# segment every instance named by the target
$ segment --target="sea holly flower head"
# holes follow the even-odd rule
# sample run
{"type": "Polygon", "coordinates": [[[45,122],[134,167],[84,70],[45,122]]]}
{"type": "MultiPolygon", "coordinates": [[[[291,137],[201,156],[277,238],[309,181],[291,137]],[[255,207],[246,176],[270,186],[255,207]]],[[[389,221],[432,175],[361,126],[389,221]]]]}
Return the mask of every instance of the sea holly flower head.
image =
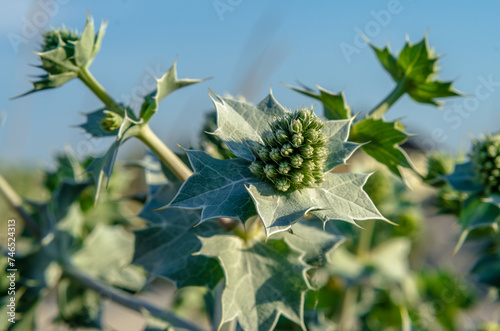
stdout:
{"type": "Polygon", "coordinates": [[[60,46],[65,47],[72,54],[74,54],[74,43],[78,40],[79,36],[77,32],[68,29],[64,27],[57,29],[47,30],[43,35],[43,39],[44,41],[42,47],[42,51],[45,52],[55,49],[60,46]]]}
{"type": "Polygon", "coordinates": [[[474,141],[472,150],[470,154],[470,158],[473,164],[474,172],[479,182],[485,186],[486,194],[496,193],[496,194],[500,193],[500,134],[495,135],[487,135],[484,139],[479,139],[474,141]]]}
{"type": "Polygon", "coordinates": [[[292,225],[309,213],[313,214],[324,222],[331,220],[343,220],[355,224],[355,220],[374,219],[384,219],[362,188],[370,175],[329,172],[335,167],[344,163],[360,145],[347,141],[352,119],[323,121],[315,115],[312,109],[302,108],[293,112],[282,107],[271,94],[256,106],[228,98],[216,96],[213,100],[217,111],[217,128],[214,133],[224,142],[236,157],[228,160],[216,160],[202,151],[186,150],[194,173],[181,187],[177,194],[167,207],[191,209],[202,209],[200,222],[210,219],[222,217],[236,218],[244,223],[257,214],[264,225],[267,236],[290,229],[292,225]]]}
{"type": "Polygon", "coordinates": [[[321,171],[312,172],[323,169],[327,155],[325,145],[328,138],[322,132],[324,125],[323,121],[316,116],[313,111],[304,107],[294,113],[288,111],[284,116],[275,118],[271,124],[269,129],[263,133],[264,138],[264,144],[260,144],[252,149],[256,159],[250,165],[250,171],[262,180],[267,180],[278,190],[284,192],[314,185],[323,182],[324,178],[321,171]],[[310,177],[309,181],[303,180],[310,177]]]}

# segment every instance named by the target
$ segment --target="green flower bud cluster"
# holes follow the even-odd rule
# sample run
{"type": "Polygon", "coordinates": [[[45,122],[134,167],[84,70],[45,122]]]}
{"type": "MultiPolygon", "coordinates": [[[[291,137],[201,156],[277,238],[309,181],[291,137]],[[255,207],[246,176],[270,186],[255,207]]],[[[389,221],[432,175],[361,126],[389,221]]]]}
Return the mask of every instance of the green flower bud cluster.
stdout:
{"type": "Polygon", "coordinates": [[[270,125],[271,129],[264,132],[262,136],[264,143],[253,150],[256,159],[250,166],[251,172],[263,180],[271,182],[277,190],[285,192],[291,189],[299,189],[305,187],[311,187],[324,181],[324,167],[327,156],[327,151],[326,147],[327,137],[322,131],[324,127],[324,122],[314,114],[313,109],[302,108],[294,113],[290,112],[281,117],[274,120],[270,125]]]}
{"type": "Polygon", "coordinates": [[[471,161],[473,162],[476,174],[480,182],[486,186],[486,194],[496,193],[500,193],[500,134],[494,135],[496,136],[489,135],[483,139],[474,141],[472,152],[470,154],[471,161]]]}
{"type": "Polygon", "coordinates": [[[46,31],[43,36],[44,42],[42,46],[42,51],[45,52],[55,49],[59,46],[61,41],[70,49],[74,49],[72,42],[77,41],[79,37],[78,33],[67,29],[64,27],[56,30],[54,29],[46,31]]]}
{"type": "Polygon", "coordinates": [[[103,129],[107,131],[113,131],[119,129],[123,121],[123,118],[119,115],[113,112],[106,110],[102,112],[107,115],[106,116],[100,123],[103,129]]]}

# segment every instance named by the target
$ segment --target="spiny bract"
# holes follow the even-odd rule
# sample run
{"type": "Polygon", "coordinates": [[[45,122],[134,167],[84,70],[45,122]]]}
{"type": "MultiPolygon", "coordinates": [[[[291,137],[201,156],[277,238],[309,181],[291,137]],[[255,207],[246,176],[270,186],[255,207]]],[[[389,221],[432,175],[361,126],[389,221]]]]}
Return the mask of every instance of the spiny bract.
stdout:
{"type": "Polygon", "coordinates": [[[64,28],[48,30],[43,34],[44,43],[42,46],[42,51],[45,52],[52,50],[58,47],[61,41],[72,49],[73,45],[71,42],[77,41],[79,37],[78,33],[67,29],[63,27],[64,28]]]}
{"type": "Polygon", "coordinates": [[[496,193],[500,193],[500,134],[492,136],[490,134],[483,139],[474,141],[473,148],[470,157],[474,165],[476,174],[480,182],[486,186],[486,194],[496,193]]]}
{"type": "Polygon", "coordinates": [[[304,107],[297,111],[288,113],[270,123],[270,130],[265,131],[262,136],[264,145],[260,145],[253,149],[256,160],[251,163],[250,168],[251,172],[263,180],[271,182],[277,190],[285,192],[291,189],[299,189],[305,187],[311,187],[324,181],[324,167],[327,156],[327,151],[326,147],[327,137],[322,131],[324,127],[324,122],[314,114],[313,109],[309,110],[304,107]]]}

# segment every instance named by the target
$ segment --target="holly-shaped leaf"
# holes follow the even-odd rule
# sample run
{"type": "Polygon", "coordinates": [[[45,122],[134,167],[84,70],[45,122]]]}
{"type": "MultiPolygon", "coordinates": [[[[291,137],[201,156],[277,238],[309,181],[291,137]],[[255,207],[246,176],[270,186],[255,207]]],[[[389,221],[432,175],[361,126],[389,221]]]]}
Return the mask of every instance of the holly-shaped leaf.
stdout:
{"type": "Polygon", "coordinates": [[[173,198],[178,188],[171,184],[166,184],[154,189],[155,191],[138,215],[148,221],[148,227],[135,231],[135,248],[133,262],[141,266],[151,274],[168,278],[173,281],[178,288],[186,286],[206,286],[213,289],[224,276],[216,260],[202,256],[193,256],[201,247],[200,237],[205,237],[223,231],[220,225],[215,222],[206,222],[196,227],[200,219],[199,211],[168,209],[154,212],[150,212],[166,204],[173,198]]]}
{"type": "Polygon", "coordinates": [[[332,120],[336,120],[347,119],[351,118],[351,109],[345,100],[345,96],[343,92],[337,93],[331,92],[317,85],[318,92],[316,92],[312,89],[306,86],[302,86],[302,88],[285,85],[287,87],[297,92],[315,99],[321,101],[323,105],[324,115],[327,119],[332,120]]]}
{"type": "Polygon", "coordinates": [[[410,169],[414,169],[407,153],[403,150],[401,146],[411,135],[405,132],[404,129],[399,121],[393,122],[388,122],[383,119],[366,118],[354,124],[351,132],[350,139],[357,142],[366,144],[362,145],[361,149],[369,155],[381,163],[387,166],[391,172],[402,178],[402,175],[399,167],[404,167],[410,169]]]}
{"type": "Polygon", "coordinates": [[[224,217],[229,217],[238,219],[244,222],[256,214],[252,201],[245,188],[245,184],[259,181],[250,171],[249,168],[250,163],[243,159],[239,159],[221,160],[213,158],[204,152],[190,150],[186,150],[191,165],[194,170],[194,174],[182,185],[178,193],[168,206],[171,207],[191,209],[202,209],[201,218],[198,222],[203,222],[209,219],[224,217]]]}
{"type": "Polygon", "coordinates": [[[459,92],[453,89],[452,82],[446,82],[436,79],[438,68],[437,61],[439,58],[436,54],[433,49],[429,48],[427,40],[427,35],[418,43],[413,45],[408,40],[397,58],[392,53],[388,45],[384,48],[379,48],[371,44],[370,45],[375,52],[377,57],[384,68],[391,76],[396,83],[402,86],[405,92],[414,100],[421,103],[432,104],[438,106],[441,104],[435,98],[459,96],[459,92]]]}
{"type": "Polygon", "coordinates": [[[279,117],[284,115],[286,111],[275,99],[271,92],[268,97],[263,100],[256,106],[229,98],[225,98],[218,96],[212,99],[217,111],[217,130],[213,133],[220,137],[236,156],[252,161],[255,157],[250,149],[254,147],[259,143],[263,143],[261,136],[264,131],[269,129],[269,124],[275,117],[279,117]]]}
{"type": "Polygon", "coordinates": [[[157,112],[159,105],[160,101],[172,92],[183,87],[205,81],[206,79],[178,79],[177,75],[176,66],[176,59],[173,64],[169,70],[159,79],[155,78],[157,87],[156,90],[152,92],[144,98],[144,101],[141,108],[140,117],[144,122],[148,122],[153,115],[157,112]]]}
{"type": "Polygon", "coordinates": [[[236,318],[243,330],[256,330],[265,331],[273,329],[281,315],[296,323],[304,329],[303,310],[305,292],[310,288],[305,274],[309,267],[303,261],[303,254],[290,247],[285,241],[272,239],[265,243],[260,240],[251,242],[233,235],[225,234],[201,239],[202,247],[199,254],[218,258],[224,271],[226,280],[224,290],[222,294],[222,310],[221,325],[236,318]]]}
{"type": "Polygon", "coordinates": [[[291,232],[282,232],[274,238],[285,238],[290,245],[299,250],[305,253],[304,257],[304,261],[311,266],[317,267],[325,265],[328,261],[328,257],[331,252],[343,243],[346,238],[342,235],[333,222],[325,224],[320,218],[314,217],[292,225],[291,232]]]}
{"type": "Polygon", "coordinates": [[[266,232],[268,236],[281,231],[286,231],[296,222],[310,211],[324,222],[331,220],[342,220],[354,224],[356,220],[378,219],[385,220],[368,196],[362,189],[369,175],[343,173],[337,174],[326,174],[326,181],[317,187],[300,189],[289,193],[288,192],[277,194],[271,185],[262,182],[250,185],[248,190],[254,201],[260,217],[266,228],[266,232]]]}

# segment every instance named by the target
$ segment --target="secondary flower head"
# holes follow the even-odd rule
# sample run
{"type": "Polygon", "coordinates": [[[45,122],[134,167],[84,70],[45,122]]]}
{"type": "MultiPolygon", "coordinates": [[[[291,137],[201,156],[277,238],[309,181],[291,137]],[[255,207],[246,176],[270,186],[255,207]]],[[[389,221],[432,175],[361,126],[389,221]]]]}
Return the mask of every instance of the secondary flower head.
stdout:
{"type": "Polygon", "coordinates": [[[103,111],[106,116],[100,123],[103,129],[107,131],[113,131],[119,129],[123,121],[123,117],[113,112],[105,110],[106,111],[103,111]]]}
{"type": "Polygon", "coordinates": [[[473,149],[470,154],[471,161],[473,162],[475,174],[481,183],[486,186],[486,194],[495,193],[500,193],[500,134],[495,135],[488,135],[483,139],[474,141],[473,149]]]}
{"type": "Polygon", "coordinates": [[[264,143],[252,148],[256,159],[250,164],[250,171],[261,179],[271,182],[276,190],[285,191],[314,186],[324,181],[324,171],[327,154],[326,143],[328,138],[323,132],[325,123],[313,113],[313,109],[309,110],[304,107],[294,112],[287,112],[282,116],[274,119],[270,125],[270,129],[262,133],[264,143]]]}

